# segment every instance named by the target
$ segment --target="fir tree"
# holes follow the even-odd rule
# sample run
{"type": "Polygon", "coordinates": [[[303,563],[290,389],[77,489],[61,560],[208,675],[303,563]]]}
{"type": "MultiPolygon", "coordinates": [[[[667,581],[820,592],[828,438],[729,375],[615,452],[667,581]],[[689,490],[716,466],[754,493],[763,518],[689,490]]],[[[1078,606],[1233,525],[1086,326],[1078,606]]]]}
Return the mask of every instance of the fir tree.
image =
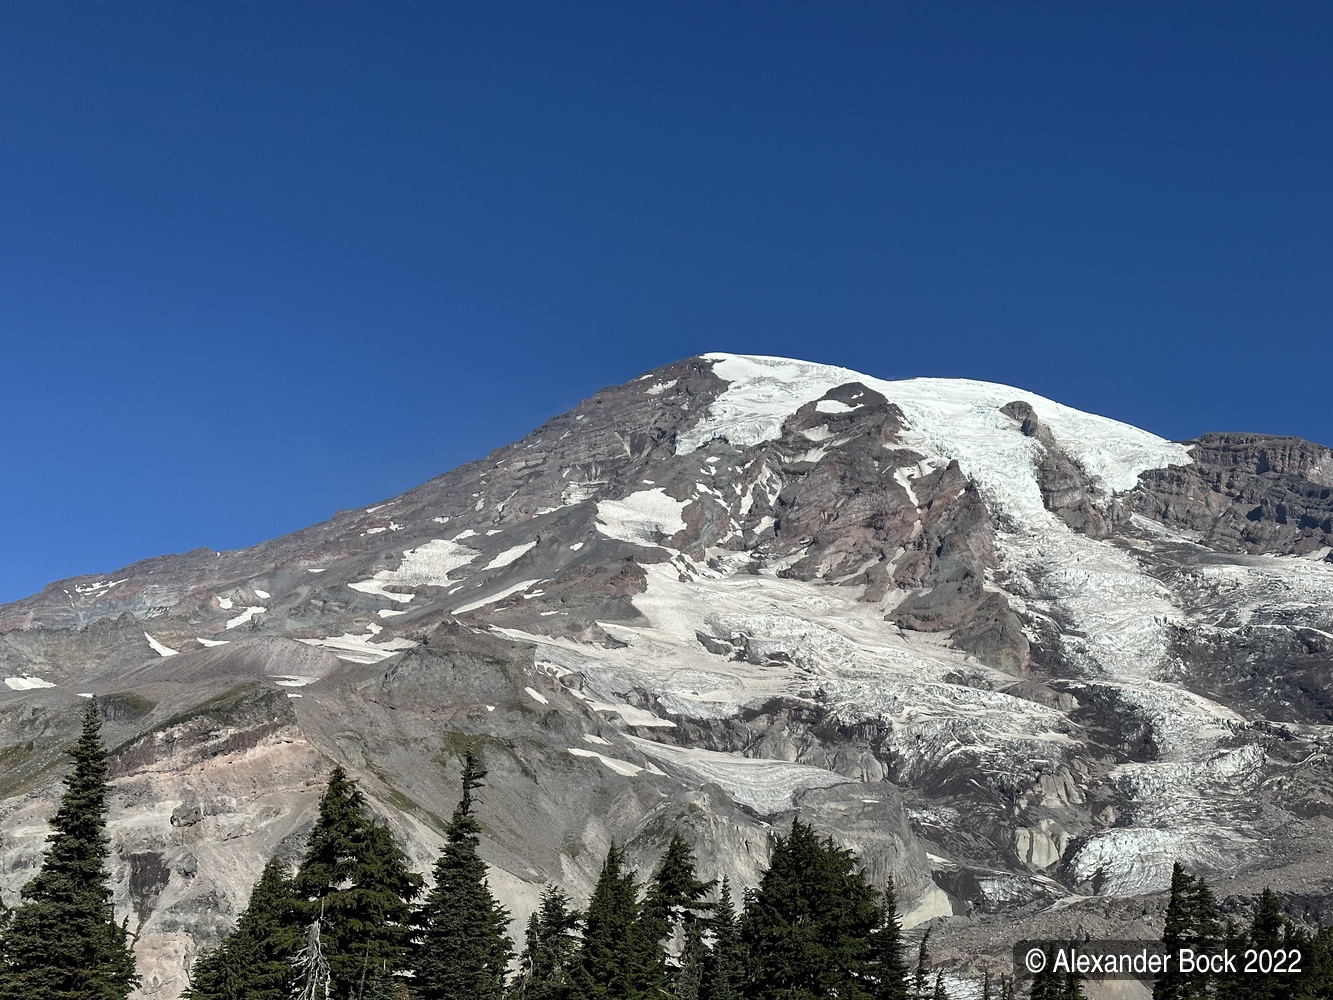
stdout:
{"type": "Polygon", "coordinates": [[[1281,906],[1276,894],[1269,888],[1265,888],[1261,895],[1252,921],[1249,935],[1251,946],[1258,949],[1266,948],[1271,949],[1280,947],[1282,943],[1284,923],[1281,906]]]}
{"type": "Polygon", "coordinates": [[[870,938],[882,921],[877,893],[857,868],[855,853],[835,846],[831,839],[820,840],[812,827],[794,819],[788,836],[778,838],[768,867],[757,890],[749,895],[740,928],[749,964],[747,979],[752,1000],[808,1000],[833,996],[854,1000],[868,996],[866,985],[870,938]]]}
{"type": "Polygon", "coordinates": [[[943,984],[943,977],[942,972],[937,971],[932,992],[932,1000],[950,1000],[943,984]]]}
{"type": "Polygon", "coordinates": [[[520,959],[518,979],[512,992],[518,1000],[572,1000],[575,996],[575,968],[578,958],[577,930],[581,923],[581,914],[569,908],[567,896],[557,886],[551,886],[543,893],[538,910],[530,916],[525,937],[525,947],[520,959]]]}
{"type": "Polygon", "coordinates": [[[183,995],[183,1000],[283,1000],[292,973],[291,958],[301,944],[296,918],[296,904],[284,862],[275,858],[268,862],[252,890],[246,910],[241,914],[236,925],[215,950],[199,956],[191,970],[190,986],[183,995]]]}
{"type": "Polygon", "coordinates": [[[694,854],[680,835],[674,834],[648,884],[643,906],[645,915],[664,924],[671,931],[680,925],[686,914],[701,908],[698,903],[715,885],[698,880],[694,854]]]}
{"type": "MultiPolygon", "coordinates": [[[[1280,949],[1284,946],[1286,922],[1283,916],[1280,901],[1271,888],[1265,888],[1260,897],[1249,931],[1249,947],[1260,951],[1280,949]]],[[[1286,976],[1270,972],[1266,974],[1261,972],[1244,976],[1243,988],[1248,992],[1240,994],[1248,1000],[1284,1000],[1288,997],[1286,976]]]]}
{"type": "MultiPolygon", "coordinates": [[[[1214,954],[1222,943],[1222,927],[1215,898],[1211,889],[1203,878],[1196,877],[1186,899],[1187,926],[1186,945],[1199,954],[1214,954]]],[[[1198,1000],[1213,996],[1215,992],[1213,983],[1216,977],[1211,973],[1191,973],[1184,986],[1183,995],[1198,1000]]]]}
{"type": "Polygon", "coordinates": [[[677,1000],[702,1000],[704,985],[704,980],[710,957],[710,953],[703,936],[703,922],[691,916],[686,918],[684,926],[684,939],[680,957],[679,968],[672,979],[673,994],[677,1000]]]}
{"type": "Polygon", "coordinates": [[[340,766],[335,766],[320,804],[318,816],[307,843],[307,849],[292,883],[309,944],[310,921],[318,921],[320,953],[329,966],[331,995],[342,1000],[355,997],[371,974],[384,967],[393,975],[407,967],[413,901],[421,891],[422,877],[408,869],[406,857],[388,828],[372,820],[363,794],[340,766]]]}
{"type": "Polygon", "coordinates": [[[995,1000],[991,975],[989,969],[983,971],[983,980],[980,1000],[995,1000]]]}
{"type": "Polygon", "coordinates": [[[479,853],[480,827],[473,813],[473,792],[481,787],[486,773],[471,748],[463,754],[462,795],[446,831],[446,845],[434,868],[434,883],[422,911],[424,926],[414,958],[413,996],[426,1000],[499,1000],[503,996],[508,963],[513,953],[507,935],[508,913],[493,897],[486,880],[486,866],[479,853]]]}
{"type": "Polygon", "coordinates": [[[389,971],[386,964],[382,964],[380,968],[376,970],[367,977],[364,988],[359,991],[357,1000],[408,1000],[409,992],[406,983],[389,971]]]}
{"type": "MultiPolygon", "coordinates": [[[[1239,968],[1233,973],[1223,973],[1216,977],[1214,983],[1214,995],[1217,1000],[1248,1000],[1250,993],[1245,981],[1247,977],[1239,968]]],[[[1228,919],[1222,933],[1222,945],[1231,955],[1242,956],[1249,945],[1249,937],[1245,928],[1232,919],[1228,919]]]]}
{"type": "Polygon", "coordinates": [[[1189,977],[1179,972],[1174,958],[1181,948],[1189,946],[1192,939],[1191,920],[1195,889],[1194,879],[1186,873],[1181,863],[1177,862],[1173,865],[1169,896],[1162,939],[1168,953],[1172,958],[1167,970],[1155,981],[1152,1000],[1185,1000],[1189,995],[1189,977]]]}
{"type": "Polygon", "coordinates": [[[928,945],[931,932],[931,928],[927,927],[918,946],[917,961],[912,980],[910,996],[912,1000],[929,1000],[927,985],[928,972],[931,962],[928,945]]]}
{"type": "Polygon", "coordinates": [[[702,991],[702,1000],[740,1000],[743,981],[743,964],[735,911],[729,880],[723,877],[718,898],[707,921],[713,937],[713,943],[702,991]]]}
{"type": "Polygon", "coordinates": [[[1321,926],[1313,934],[1304,934],[1298,945],[1301,949],[1303,972],[1299,979],[1294,1000],[1326,1000],[1333,995],[1333,926],[1321,926]]]}
{"type": "Polygon", "coordinates": [[[589,1000],[632,1000],[629,972],[629,935],[637,917],[637,886],[633,873],[625,872],[623,850],[613,842],[608,852],[589,902],[585,920],[584,941],[580,956],[579,979],[583,991],[589,1000]]]}
{"type": "Polygon", "coordinates": [[[110,852],[105,826],[109,790],[106,753],[100,734],[101,719],[95,698],[85,712],[81,734],[70,753],[75,768],[63,780],[65,789],[48,838],[49,847],[38,874],[22,889],[20,905],[13,911],[0,943],[0,997],[4,1000],[123,1000],[138,983],[125,925],[115,923],[106,867],[110,852]]]}
{"type": "Polygon", "coordinates": [[[1060,994],[1061,1000],[1086,1000],[1086,995],[1083,989],[1084,977],[1077,972],[1071,971],[1064,976],[1062,993],[1060,994]]]}
{"type": "MultiPolygon", "coordinates": [[[[699,911],[707,908],[699,903],[714,885],[698,880],[694,853],[679,834],[675,834],[649,880],[636,927],[630,933],[635,953],[631,958],[637,967],[631,984],[635,990],[650,995],[663,991],[675,977],[667,974],[667,945],[678,930],[694,923],[699,911]]],[[[702,976],[702,929],[695,927],[695,952],[691,959],[698,964],[694,972],[702,976]]]]}
{"type": "Polygon", "coordinates": [[[1046,949],[1047,960],[1040,971],[1034,973],[1028,994],[1029,1000],[1063,1000],[1065,989],[1065,976],[1054,969],[1052,961],[1053,949],[1046,949]]]}
{"type": "Polygon", "coordinates": [[[871,935],[867,989],[873,1000],[908,1000],[909,995],[908,968],[904,957],[901,927],[898,918],[895,886],[891,876],[882,894],[881,909],[881,923],[871,935]]]}

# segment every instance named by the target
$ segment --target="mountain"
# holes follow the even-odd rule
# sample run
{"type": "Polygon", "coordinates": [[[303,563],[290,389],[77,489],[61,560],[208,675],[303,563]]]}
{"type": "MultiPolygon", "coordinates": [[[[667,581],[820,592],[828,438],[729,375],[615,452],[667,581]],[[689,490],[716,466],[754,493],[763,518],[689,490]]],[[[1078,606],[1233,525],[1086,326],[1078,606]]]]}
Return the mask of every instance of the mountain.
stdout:
{"type": "Polygon", "coordinates": [[[678,362],[601,392],[517,442],[399,496],[241,552],[194,551],[57,583],[0,611],[0,889],[10,900],[38,864],[67,745],[91,693],[104,700],[115,781],[111,820],[118,905],[138,931],[145,997],[176,997],[190,958],[226,930],[269,855],[297,855],[329,767],[342,763],[405,840],[418,871],[428,870],[456,796],[459,747],[475,739],[491,774],[479,811],[495,890],[522,923],[548,880],[585,894],[613,837],[648,866],[678,829],[695,845],[704,875],[754,885],[775,831],[796,814],[860,853],[876,879],[893,872],[909,928],[935,919],[934,952],[960,976],[1004,964],[1013,939],[1044,933],[1158,934],[1161,894],[1176,859],[1215,880],[1221,894],[1243,902],[1270,883],[1310,917],[1332,916],[1333,772],[1333,452],[1299,439],[1219,433],[1181,444],[1002,385],[951,379],[880,380],[845,369],[775,358],[708,355],[678,362]]]}

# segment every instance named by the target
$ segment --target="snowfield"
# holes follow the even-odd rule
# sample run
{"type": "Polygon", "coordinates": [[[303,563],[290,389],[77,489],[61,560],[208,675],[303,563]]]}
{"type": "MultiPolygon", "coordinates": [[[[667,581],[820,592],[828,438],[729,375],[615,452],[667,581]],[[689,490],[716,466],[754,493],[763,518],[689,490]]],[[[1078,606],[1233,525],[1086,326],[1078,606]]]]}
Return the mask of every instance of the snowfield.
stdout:
{"type": "Polygon", "coordinates": [[[686,527],[682,514],[687,502],[674,500],[659,487],[651,490],[634,493],[622,500],[606,500],[598,502],[596,515],[598,531],[609,538],[644,545],[656,545],[682,531],[686,527]]]}

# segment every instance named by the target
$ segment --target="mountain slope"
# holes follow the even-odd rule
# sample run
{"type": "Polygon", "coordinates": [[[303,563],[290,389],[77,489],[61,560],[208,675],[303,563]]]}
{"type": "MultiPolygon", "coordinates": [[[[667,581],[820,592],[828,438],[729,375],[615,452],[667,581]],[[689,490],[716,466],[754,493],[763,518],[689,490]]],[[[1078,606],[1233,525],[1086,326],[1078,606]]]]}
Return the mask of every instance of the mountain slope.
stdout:
{"type": "Polygon", "coordinates": [[[1273,879],[1327,897],[1333,572],[1329,450],[1295,440],[1217,434],[1183,445],[1004,386],[960,380],[881,381],[852,371],[783,359],[711,355],[678,362],[597,395],[520,441],[388,501],[238,553],[198,551],[60,583],[0,610],[0,822],[4,885],[16,889],[36,863],[62,742],[75,730],[81,692],[111,695],[109,731],[120,744],[112,836],[123,865],[120,902],[142,921],[146,995],[174,996],[188,955],[220,932],[269,853],[294,851],[330,761],[347,765],[427,867],[449,809],[460,740],[480,739],[493,778],[483,811],[494,878],[521,920],[547,879],[585,892],[612,836],[646,862],[679,825],[697,846],[705,871],[754,884],[774,826],[798,812],[864,855],[875,873],[895,872],[910,924],[951,913],[958,928],[994,914],[1011,927],[1084,896],[1125,897],[1159,890],[1176,859],[1238,878],[1237,892],[1273,879]]]}

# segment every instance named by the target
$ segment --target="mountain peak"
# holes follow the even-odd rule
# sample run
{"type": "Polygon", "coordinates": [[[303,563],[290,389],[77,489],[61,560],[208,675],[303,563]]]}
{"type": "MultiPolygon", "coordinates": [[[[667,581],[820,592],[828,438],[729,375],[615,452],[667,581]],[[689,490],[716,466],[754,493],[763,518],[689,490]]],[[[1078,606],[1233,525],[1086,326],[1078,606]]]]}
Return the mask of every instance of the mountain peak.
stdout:
{"type": "MultiPolygon", "coordinates": [[[[506,821],[488,847],[503,900],[521,919],[549,879],[586,891],[611,839],[653,858],[662,829],[685,828],[708,876],[748,882],[762,866],[771,826],[798,815],[859,850],[871,870],[895,875],[909,924],[969,908],[1021,921],[1031,904],[1090,895],[1131,896],[1160,889],[1178,858],[1198,868],[1298,879],[1329,829],[1327,776],[1284,777],[1329,751],[1333,517],[1327,448],[1253,435],[1211,435],[1185,446],[1013,387],[962,379],[886,379],[794,359],[710,353],[603,390],[514,443],[398,496],[240,552],[193,551],[59,584],[0,610],[0,751],[6,788],[29,804],[56,793],[51,761],[85,693],[106,694],[126,806],[112,816],[113,840],[132,856],[155,854],[198,871],[134,903],[145,922],[141,940],[167,982],[179,980],[179,915],[226,909],[309,812],[310,770],[338,762],[358,777],[423,858],[436,846],[430,817],[449,814],[434,760],[441,738],[489,746],[490,798],[506,821]],[[155,829],[156,805],[183,787],[181,840],[155,829]],[[1234,788],[1250,788],[1263,807],[1238,811],[1234,788]],[[255,759],[276,775],[253,795],[255,759]]],[[[4,822],[3,885],[20,886],[41,839],[16,805],[4,822]]]]}

